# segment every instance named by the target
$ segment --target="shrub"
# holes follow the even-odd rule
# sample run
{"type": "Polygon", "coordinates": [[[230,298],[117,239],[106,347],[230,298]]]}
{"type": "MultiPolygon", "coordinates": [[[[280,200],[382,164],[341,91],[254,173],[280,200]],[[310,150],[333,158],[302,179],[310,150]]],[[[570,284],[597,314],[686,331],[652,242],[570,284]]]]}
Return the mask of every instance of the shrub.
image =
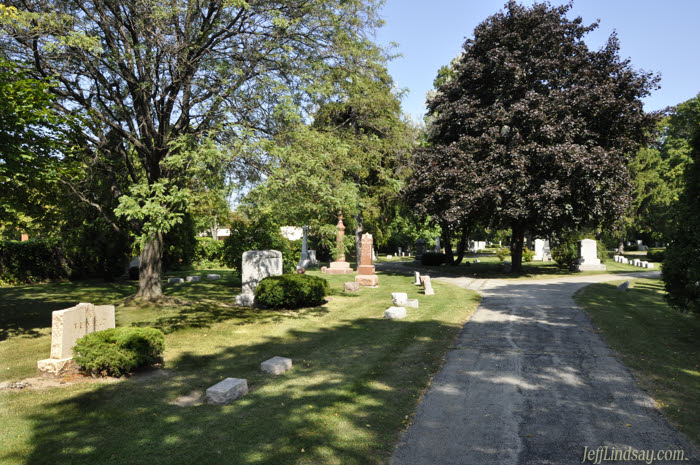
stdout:
{"type": "Polygon", "coordinates": [[[551,248],[552,259],[556,262],[558,267],[564,269],[571,269],[576,263],[578,259],[578,246],[579,234],[573,232],[565,233],[559,237],[551,248]]]}
{"type": "Polygon", "coordinates": [[[647,251],[646,257],[648,261],[659,262],[663,262],[665,257],[665,250],[663,249],[655,249],[647,251]]]}
{"type": "Polygon", "coordinates": [[[638,244],[634,243],[630,243],[632,244],[625,246],[625,250],[628,251],[638,251],[639,249],[638,244]]]}
{"type": "Polygon", "coordinates": [[[499,261],[503,262],[504,261],[506,257],[510,255],[510,251],[508,248],[504,247],[499,247],[495,252],[496,256],[498,257],[499,261]]]}
{"type": "Polygon", "coordinates": [[[448,258],[446,254],[441,253],[429,252],[424,252],[421,258],[421,264],[428,266],[438,266],[447,263],[448,258]]]}
{"type": "Polygon", "coordinates": [[[527,247],[524,247],[523,250],[522,257],[524,262],[532,262],[535,255],[535,252],[531,250],[527,247]]]}
{"type": "Polygon", "coordinates": [[[196,244],[195,244],[193,261],[197,266],[205,268],[217,267],[223,264],[224,246],[225,242],[222,240],[217,240],[210,237],[196,237],[196,244]]]}
{"type": "Polygon", "coordinates": [[[48,280],[66,278],[69,271],[64,259],[61,248],[55,240],[32,239],[24,242],[14,241],[0,241],[0,284],[10,284],[31,283],[48,280]]]}
{"type": "Polygon", "coordinates": [[[131,372],[139,367],[148,366],[162,362],[162,355],[164,348],[164,335],[160,330],[153,328],[121,327],[90,333],[78,340],[74,348],[74,359],[78,365],[88,372],[112,376],[118,376],[131,372]]]}
{"type": "Polygon", "coordinates": [[[325,297],[330,291],[330,287],[327,281],[323,278],[302,274],[284,274],[284,275],[268,277],[261,281],[255,291],[255,296],[256,302],[262,306],[269,308],[284,308],[291,309],[305,307],[317,306],[323,303],[325,297]]]}

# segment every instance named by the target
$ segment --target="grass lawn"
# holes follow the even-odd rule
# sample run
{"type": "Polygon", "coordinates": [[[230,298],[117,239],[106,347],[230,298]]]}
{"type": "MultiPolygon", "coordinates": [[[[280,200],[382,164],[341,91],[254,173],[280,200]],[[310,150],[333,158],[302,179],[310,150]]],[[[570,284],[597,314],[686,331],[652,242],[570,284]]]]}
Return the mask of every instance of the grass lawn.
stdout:
{"type": "MultiPolygon", "coordinates": [[[[243,464],[363,464],[386,463],[417,402],[460,329],[479,303],[477,293],[435,281],[436,296],[424,296],[408,276],[380,274],[380,287],[345,296],[341,286],[353,276],[326,276],[335,292],[322,307],[290,311],[240,309],[232,305],[240,283],[230,273],[222,272],[222,281],[165,286],[166,293],[191,304],[161,308],[118,305],[117,325],[154,325],[166,330],[165,375],[108,382],[87,382],[43,390],[0,390],[0,464],[197,464],[220,463],[243,464]],[[247,378],[251,392],[229,406],[200,405],[180,408],[173,403],[178,397],[207,388],[226,377],[247,378]],[[410,309],[406,320],[383,320],[383,311],[391,305],[391,293],[400,291],[420,300],[420,309],[410,309]],[[293,358],[295,367],[277,378],[260,373],[259,363],[275,355],[293,358]]],[[[50,311],[83,301],[101,304],[114,302],[134,292],[134,284],[86,282],[0,288],[0,380],[15,380],[35,373],[36,361],[49,355],[50,311]]]]}
{"type": "Polygon", "coordinates": [[[640,279],[631,281],[630,290],[626,293],[619,292],[616,288],[621,282],[595,284],[585,287],[576,294],[575,299],[588,314],[609,345],[620,355],[624,364],[632,370],[640,386],[653,397],[664,414],[696,443],[700,445],[700,347],[700,317],[692,314],[683,314],[669,308],[663,298],[663,282],[659,280],[640,279]]]}
{"type": "MultiPolygon", "coordinates": [[[[555,262],[522,262],[523,271],[516,275],[504,271],[503,265],[495,255],[489,254],[468,254],[462,263],[456,266],[426,266],[418,265],[418,268],[440,274],[471,277],[481,279],[544,279],[576,275],[594,275],[598,274],[640,272],[647,271],[659,271],[662,263],[655,263],[655,269],[651,270],[615,262],[611,260],[605,262],[607,269],[603,271],[589,271],[577,272],[558,268],[555,262]],[[473,259],[478,259],[480,263],[474,263],[473,259]]],[[[413,269],[417,268],[412,260],[410,263],[401,263],[402,266],[413,269]]],[[[505,257],[508,262],[510,257],[505,257]]]]}

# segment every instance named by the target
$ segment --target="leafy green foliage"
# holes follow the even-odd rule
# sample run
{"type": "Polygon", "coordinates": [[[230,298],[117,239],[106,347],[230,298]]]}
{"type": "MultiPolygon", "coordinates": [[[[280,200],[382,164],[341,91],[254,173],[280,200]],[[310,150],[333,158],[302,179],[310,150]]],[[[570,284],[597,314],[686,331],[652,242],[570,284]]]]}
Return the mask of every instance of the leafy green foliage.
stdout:
{"type": "Polygon", "coordinates": [[[619,59],[619,42],[614,34],[600,51],[590,51],[582,39],[598,25],[584,26],[580,18],[571,20],[566,17],[572,5],[556,6],[544,3],[527,7],[510,0],[504,10],[476,26],[473,39],[468,39],[454,65],[454,78],[445,80],[428,103],[430,121],[428,145],[417,150],[413,162],[414,173],[408,191],[408,198],[416,204],[419,213],[433,217],[444,227],[456,231],[480,222],[494,228],[512,228],[513,273],[520,271],[524,232],[547,236],[566,228],[596,227],[600,224],[613,225],[625,212],[629,202],[630,181],[627,168],[628,158],[647,139],[655,121],[653,116],[644,113],[641,99],[657,86],[658,76],[633,70],[628,60],[619,59]]]}
{"type": "Polygon", "coordinates": [[[194,252],[193,262],[199,267],[204,268],[210,268],[218,266],[224,263],[224,258],[225,240],[218,240],[208,237],[197,237],[194,252]]]}
{"type": "Polygon", "coordinates": [[[69,271],[64,259],[62,250],[58,242],[53,240],[32,239],[24,242],[12,241],[0,241],[0,285],[12,285],[26,283],[33,283],[47,280],[64,279],[68,277],[69,271]]]}
{"type": "Polygon", "coordinates": [[[553,243],[551,250],[552,259],[557,263],[559,268],[566,269],[572,269],[578,260],[578,240],[580,240],[580,234],[574,232],[560,233],[553,243]]]}
{"type": "Polygon", "coordinates": [[[694,134],[691,140],[691,154],[692,162],[688,165],[684,174],[685,186],[680,198],[675,207],[675,212],[679,220],[671,236],[671,240],[666,250],[663,265],[663,278],[667,294],[666,298],[671,305],[684,311],[700,312],[700,251],[700,116],[696,121],[694,134]]]}
{"type": "Polygon", "coordinates": [[[651,249],[647,251],[646,259],[649,261],[658,262],[663,262],[665,258],[665,249],[651,249]]]}
{"type": "Polygon", "coordinates": [[[510,254],[510,249],[509,249],[505,247],[500,247],[495,251],[495,255],[498,257],[499,261],[503,262],[507,256],[508,257],[510,254]]]}
{"type": "Polygon", "coordinates": [[[532,262],[535,255],[535,252],[531,250],[527,247],[524,247],[523,250],[522,258],[524,262],[532,262]]]}
{"type": "Polygon", "coordinates": [[[129,373],[138,368],[150,366],[161,362],[165,344],[163,332],[155,328],[119,327],[90,333],[78,340],[74,348],[74,359],[81,368],[92,373],[108,376],[119,376],[129,373]]]}
{"type": "Polygon", "coordinates": [[[320,305],[324,302],[324,298],[330,291],[330,287],[327,280],[322,278],[303,274],[284,274],[284,275],[268,277],[261,281],[255,291],[255,297],[256,303],[268,308],[278,308],[291,309],[316,306],[320,305]]]}
{"type": "Polygon", "coordinates": [[[424,252],[421,257],[421,264],[427,266],[438,266],[447,263],[447,258],[446,254],[441,253],[429,252],[424,252]]]}

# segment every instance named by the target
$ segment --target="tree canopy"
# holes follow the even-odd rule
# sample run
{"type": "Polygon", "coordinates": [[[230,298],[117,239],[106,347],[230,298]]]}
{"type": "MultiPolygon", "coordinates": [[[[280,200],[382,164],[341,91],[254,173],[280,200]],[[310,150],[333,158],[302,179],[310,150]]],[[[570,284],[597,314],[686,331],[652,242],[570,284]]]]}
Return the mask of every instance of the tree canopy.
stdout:
{"type": "Polygon", "coordinates": [[[490,17],[476,27],[473,39],[466,40],[462,53],[453,63],[453,74],[443,72],[438,81],[443,81],[427,104],[430,121],[428,146],[417,151],[413,162],[414,174],[407,194],[420,204],[418,208],[454,230],[480,220],[487,226],[512,229],[513,271],[520,271],[524,233],[548,235],[566,228],[609,226],[621,219],[627,208],[630,196],[629,156],[646,140],[655,120],[643,111],[641,99],[657,86],[658,76],[634,70],[629,61],[619,58],[619,43],[614,33],[599,51],[591,51],[582,39],[598,25],[584,26],[581,18],[567,19],[571,5],[555,6],[541,4],[525,7],[510,1],[504,10],[490,17]]]}

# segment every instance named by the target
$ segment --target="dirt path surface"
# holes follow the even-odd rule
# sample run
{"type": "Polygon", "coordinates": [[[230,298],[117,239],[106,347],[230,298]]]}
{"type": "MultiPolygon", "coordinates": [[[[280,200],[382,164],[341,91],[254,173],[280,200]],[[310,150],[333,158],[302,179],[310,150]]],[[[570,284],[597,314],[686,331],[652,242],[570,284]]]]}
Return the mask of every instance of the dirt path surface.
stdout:
{"type": "MultiPolygon", "coordinates": [[[[658,277],[658,273],[647,273],[583,276],[543,280],[476,280],[469,278],[438,278],[482,293],[483,300],[448,354],[443,369],[436,376],[417,409],[415,420],[404,435],[392,459],[393,465],[510,464],[581,464],[584,458],[584,451],[606,446],[609,457],[614,449],[648,451],[683,450],[685,461],[653,460],[655,464],[700,464],[698,452],[687,438],[670,426],[655,407],[652,399],[640,390],[630,373],[595,331],[588,317],[573,301],[572,296],[577,290],[591,283],[642,277],[658,277]]],[[[632,463],[652,463],[637,459],[632,463]]]]}

